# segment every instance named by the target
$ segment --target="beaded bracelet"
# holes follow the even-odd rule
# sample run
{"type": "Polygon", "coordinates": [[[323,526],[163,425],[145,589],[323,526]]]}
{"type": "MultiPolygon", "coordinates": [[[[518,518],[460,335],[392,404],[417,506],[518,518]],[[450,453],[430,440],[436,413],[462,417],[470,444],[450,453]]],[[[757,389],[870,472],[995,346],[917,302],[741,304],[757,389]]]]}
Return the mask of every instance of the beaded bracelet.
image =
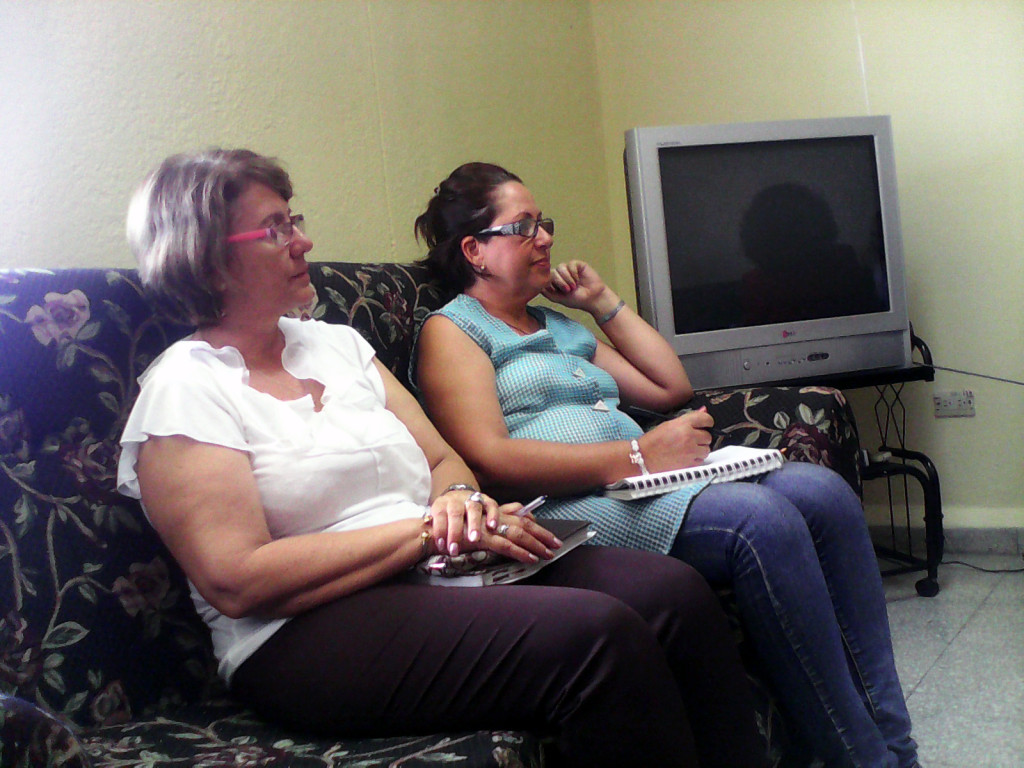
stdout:
{"type": "Polygon", "coordinates": [[[617,305],[611,310],[600,318],[596,320],[597,326],[602,326],[614,318],[625,306],[625,301],[620,299],[617,305]]]}
{"type": "Polygon", "coordinates": [[[631,462],[639,467],[643,475],[647,475],[650,474],[647,468],[637,440],[633,439],[630,443],[631,451],[629,457],[631,462]]]}

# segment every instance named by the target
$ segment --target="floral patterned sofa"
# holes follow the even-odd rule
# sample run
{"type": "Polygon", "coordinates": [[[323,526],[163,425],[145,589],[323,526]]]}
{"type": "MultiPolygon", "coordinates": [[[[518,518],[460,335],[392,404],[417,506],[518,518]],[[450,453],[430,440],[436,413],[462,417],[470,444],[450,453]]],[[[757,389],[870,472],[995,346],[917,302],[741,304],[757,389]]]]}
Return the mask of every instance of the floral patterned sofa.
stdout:
{"type": "MultiPolygon", "coordinates": [[[[137,392],[136,378],[160,351],[190,330],[157,320],[142,294],[135,271],[126,269],[0,270],[0,766],[361,766],[543,766],[543,745],[536,735],[505,731],[333,740],[284,730],[266,723],[232,700],[217,678],[207,633],[192,606],[184,577],[144,519],[136,503],[115,493],[118,437],[137,392]]],[[[854,420],[840,392],[822,388],[703,392],[696,403],[707,405],[734,442],[787,447],[790,458],[835,466],[859,491],[858,442],[854,420]]],[[[426,315],[449,298],[416,266],[392,264],[317,263],[311,269],[319,300],[311,312],[317,319],[353,324],[375,345],[383,362],[405,381],[414,333],[426,315]]],[[[771,700],[763,691],[763,730],[779,765],[794,754],[771,700]]]]}

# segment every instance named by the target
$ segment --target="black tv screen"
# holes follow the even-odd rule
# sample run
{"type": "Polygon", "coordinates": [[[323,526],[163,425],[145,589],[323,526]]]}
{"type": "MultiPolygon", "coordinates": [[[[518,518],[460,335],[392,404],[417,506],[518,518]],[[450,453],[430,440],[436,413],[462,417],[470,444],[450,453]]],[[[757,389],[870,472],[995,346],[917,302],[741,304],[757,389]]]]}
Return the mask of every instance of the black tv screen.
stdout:
{"type": "Polygon", "coordinates": [[[659,148],[659,160],[676,334],[889,311],[889,301],[874,142],[870,135],[777,141],[659,148]]]}

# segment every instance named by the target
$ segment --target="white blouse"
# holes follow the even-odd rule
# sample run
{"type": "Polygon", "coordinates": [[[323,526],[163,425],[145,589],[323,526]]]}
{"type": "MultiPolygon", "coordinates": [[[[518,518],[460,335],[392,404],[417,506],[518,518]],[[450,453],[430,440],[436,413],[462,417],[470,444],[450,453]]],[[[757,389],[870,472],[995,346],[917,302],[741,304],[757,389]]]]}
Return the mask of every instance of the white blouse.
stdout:
{"type": "MultiPolygon", "coordinates": [[[[298,379],[314,379],[324,386],[321,411],[316,411],[311,396],[285,402],[248,386],[249,373],[239,352],[231,346],[218,349],[190,337],[172,345],[154,361],[140,379],[141,391],[122,435],[117,489],[129,497],[140,498],[136,465],[139,447],[150,436],[180,435],[245,452],[249,457],[271,535],[276,538],[312,532],[350,530],[422,515],[429,501],[431,479],[426,457],[402,422],[385,408],[384,384],[373,362],[374,350],[357,332],[346,326],[282,318],[279,325],[285,337],[284,368],[298,379]]],[[[211,630],[221,676],[228,681],[239,665],[285,623],[286,619],[231,619],[220,614],[190,585],[196,608],[211,630]]]]}

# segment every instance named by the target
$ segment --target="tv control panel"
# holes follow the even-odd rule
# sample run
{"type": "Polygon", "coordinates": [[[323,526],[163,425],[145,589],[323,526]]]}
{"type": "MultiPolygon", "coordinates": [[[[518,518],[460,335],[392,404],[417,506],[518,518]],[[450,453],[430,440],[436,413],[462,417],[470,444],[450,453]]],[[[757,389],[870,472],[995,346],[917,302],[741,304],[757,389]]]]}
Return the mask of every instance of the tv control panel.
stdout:
{"type": "Polygon", "coordinates": [[[849,337],[770,345],[740,351],[685,355],[680,356],[695,389],[702,389],[784,382],[788,380],[872,370],[893,367],[893,360],[903,360],[905,365],[911,365],[909,334],[894,332],[862,337],[849,337]]]}

